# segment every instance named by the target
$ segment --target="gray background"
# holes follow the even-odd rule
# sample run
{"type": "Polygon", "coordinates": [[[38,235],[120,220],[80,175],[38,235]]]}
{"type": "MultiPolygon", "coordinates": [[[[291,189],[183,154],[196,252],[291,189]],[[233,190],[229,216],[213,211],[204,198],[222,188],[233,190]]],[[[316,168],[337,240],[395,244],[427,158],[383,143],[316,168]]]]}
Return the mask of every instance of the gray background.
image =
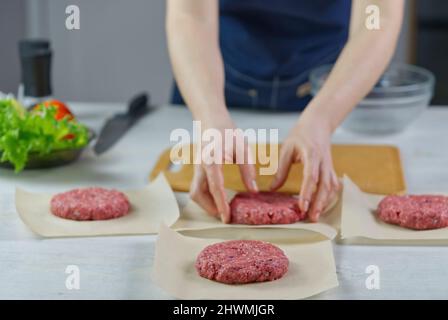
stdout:
{"type": "MultiPolygon", "coordinates": [[[[0,0],[0,37],[2,45],[0,60],[0,91],[9,92],[17,92],[20,68],[18,63],[17,40],[24,37],[47,37],[51,39],[54,51],[53,74],[54,95],[64,100],[75,101],[92,101],[121,102],[126,101],[134,94],[142,90],[150,90],[154,103],[166,103],[169,99],[172,77],[166,46],[164,22],[165,14],[165,0],[0,0]],[[79,5],[80,11],[81,29],[68,31],[65,27],[65,7],[72,4],[79,5]]],[[[405,23],[396,56],[396,60],[409,61],[409,13],[405,23]]]]}
{"type": "Polygon", "coordinates": [[[14,1],[8,0],[0,0],[0,72],[0,91],[10,92],[15,91],[20,80],[20,69],[17,48],[17,40],[23,37],[25,33],[25,1],[21,0],[14,1]]]}

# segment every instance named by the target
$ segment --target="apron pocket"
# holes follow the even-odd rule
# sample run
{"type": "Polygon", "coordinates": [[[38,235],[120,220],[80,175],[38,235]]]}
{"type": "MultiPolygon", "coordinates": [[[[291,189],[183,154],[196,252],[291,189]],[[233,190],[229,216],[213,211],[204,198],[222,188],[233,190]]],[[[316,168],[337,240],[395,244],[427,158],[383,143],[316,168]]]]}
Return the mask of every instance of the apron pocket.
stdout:
{"type": "Polygon", "coordinates": [[[257,89],[244,89],[227,82],[226,81],[225,88],[225,96],[227,107],[258,108],[258,96],[259,94],[257,89]]]}

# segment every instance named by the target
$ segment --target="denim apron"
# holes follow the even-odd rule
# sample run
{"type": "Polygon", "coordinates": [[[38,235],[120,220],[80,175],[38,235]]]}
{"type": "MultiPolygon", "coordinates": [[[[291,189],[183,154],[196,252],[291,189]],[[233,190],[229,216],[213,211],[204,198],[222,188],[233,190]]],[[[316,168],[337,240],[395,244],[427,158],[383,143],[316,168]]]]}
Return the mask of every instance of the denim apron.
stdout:
{"type": "MultiPolygon", "coordinates": [[[[351,7],[351,0],[220,0],[220,45],[225,71],[225,97],[227,106],[265,110],[280,110],[284,111],[303,110],[310,100],[308,78],[311,70],[324,64],[334,63],[347,41],[351,7]]],[[[178,88],[174,85],[172,104],[184,104],[178,88]]]]}

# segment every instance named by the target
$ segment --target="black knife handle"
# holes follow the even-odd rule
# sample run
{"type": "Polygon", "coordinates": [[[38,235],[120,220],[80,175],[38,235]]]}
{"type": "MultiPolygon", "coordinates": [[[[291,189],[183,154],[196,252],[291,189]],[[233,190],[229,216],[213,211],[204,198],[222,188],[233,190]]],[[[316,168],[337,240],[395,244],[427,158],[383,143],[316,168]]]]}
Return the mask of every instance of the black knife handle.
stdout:
{"type": "Polygon", "coordinates": [[[138,117],[145,114],[148,110],[148,103],[149,99],[147,93],[143,93],[136,96],[130,101],[128,109],[128,114],[132,116],[133,117],[138,117]]]}

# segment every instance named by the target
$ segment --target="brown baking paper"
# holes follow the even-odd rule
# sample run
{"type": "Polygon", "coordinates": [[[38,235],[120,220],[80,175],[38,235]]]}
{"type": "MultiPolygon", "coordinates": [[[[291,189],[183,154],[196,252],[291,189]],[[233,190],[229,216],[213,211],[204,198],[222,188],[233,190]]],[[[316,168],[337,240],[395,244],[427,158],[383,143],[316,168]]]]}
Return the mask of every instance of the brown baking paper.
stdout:
{"type": "Polygon", "coordinates": [[[155,260],[152,272],[152,280],[168,293],[174,297],[182,299],[300,299],[309,297],[338,286],[336,271],[331,242],[327,240],[311,243],[300,244],[291,242],[277,244],[285,253],[290,261],[289,270],[282,278],[274,281],[240,285],[232,285],[224,284],[203,278],[198,275],[194,266],[196,258],[200,251],[208,245],[218,242],[223,240],[186,237],[165,226],[162,226],[156,244],[155,260]]]}
{"type": "MultiPolygon", "coordinates": [[[[306,221],[302,221],[291,224],[259,225],[228,224],[224,224],[217,218],[209,215],[198,205],[194,201],[190,200],[185,207],[181,209],[179,220],[171,227],[178,231],[214,229],[221,228],[229,229],[236,228],[255,229],[259,228],[280,229],[294,229],[307,230],[324,235],[328,239],[334,239],[340,226],[341,198],[340,196],[334,198],[322,215],[317,223],[313,223],[306,221]]],[[[232,199],[236,192],[227,190],[227,199],[232,199]]]]}
{"type": "Polygon", "coordinates": [[[75,221],[61,218],[53,215],[50,211],[50,201],[53,195],[27,192],[21,189],[16,189],[16,209],[23,222],[33,231],[37,234],[44,237],[67,237],[90,236],[113,235],[150,234],[156,234],[162,222],[170,225],[178,219],[179,215],[179,209],[174,194],[163,174],[142,189],[138,190],[131,190],[123,192],[128,196],[131,205],[131,212],[126,216],[115,219],[99,221],[75,221]]]}
{"type": "Polygon", "coordinates": [[[413,230],[386,223],[378,219],[376,213],[376,209],[378,204],[384,196],[374,195],[362,192],[356,184],[347,177],[344,177],[343,184],[344,183],[341,228],[341,239],[347,243],[370,244],[448,244],[448,228],[429,230],[413,230]]]}

